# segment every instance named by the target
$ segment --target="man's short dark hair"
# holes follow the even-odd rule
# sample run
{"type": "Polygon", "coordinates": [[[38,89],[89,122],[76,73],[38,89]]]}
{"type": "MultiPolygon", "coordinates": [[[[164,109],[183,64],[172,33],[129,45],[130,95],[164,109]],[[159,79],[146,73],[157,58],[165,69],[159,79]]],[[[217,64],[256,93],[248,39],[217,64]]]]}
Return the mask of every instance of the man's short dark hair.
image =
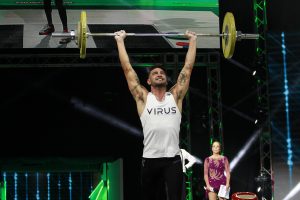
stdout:
{"type": "Polygon", "coordinates": [[[161,63],[158,63],[149,68],[149,73],[150,75],[151,71],[157,68],[162,69],[165,73],[166,74],[167,74],[166,67],[165,69],[161,63]]]}

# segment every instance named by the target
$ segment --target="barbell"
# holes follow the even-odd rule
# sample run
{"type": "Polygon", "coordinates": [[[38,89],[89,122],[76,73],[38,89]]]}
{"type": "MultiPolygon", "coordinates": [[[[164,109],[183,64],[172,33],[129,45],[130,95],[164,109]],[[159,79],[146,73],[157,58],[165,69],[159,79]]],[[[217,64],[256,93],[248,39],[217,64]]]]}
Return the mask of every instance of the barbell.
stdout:
{"type": "MultiPolygon", "coordinates": [[[[198,33],[197,32],[197,36],[204,37],[222,37],[222,48],[224,57],[228,59],[232,57],[234,53],[236,41],[240,41],[243,39],[258,39],[260,35],[256,34],[246,34],[236,30],[235,21],[233,14],[231,12],[227,12],[224,17],[222,28],[222,34],[198,33]]],[[[87,17],[85,11],[81,11],[80,20],[77,27],[77,31],[73,31],[73,30],[68,33],[52,33],[52,37],[68,37],[76,41],[77,45],[80,50],[80,58],[83,59],[86,57],[86,48],[87,38],[90,36],[96,37],[99,36],[115,36],[115,33],[91,33],[87,32],[87,17]]],[[[168,37],[177,36],[184,36],[184,33],[126,33],[127,36],[143,36],[141,37],[150,36],[170,36],[168,37]]]]}

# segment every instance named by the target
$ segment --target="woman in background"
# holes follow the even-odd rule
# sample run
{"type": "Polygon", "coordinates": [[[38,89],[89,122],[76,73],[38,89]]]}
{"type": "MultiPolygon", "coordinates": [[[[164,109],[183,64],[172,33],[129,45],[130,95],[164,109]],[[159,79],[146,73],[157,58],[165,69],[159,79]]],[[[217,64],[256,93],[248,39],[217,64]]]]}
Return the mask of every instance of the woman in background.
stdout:
{"type": "MultiPolygon", "coordinates": [[[[221,145],[219,141],[214,141],[212,144],[212,155],[206,158],[204,164],[204,178],[206,185],[206,198],[207,196],[209,200],[217,200],[218,196],[217,195],[221,185],[225,185],[226,186],[226,190],[229,190],[230,184],[230,171],[229,162],[226,156],[224,156],[220,155],[221,151],[221,145]]],[[[218,198],[222,200],[224,200],[225,199],[220,197],[218,198]]]]}

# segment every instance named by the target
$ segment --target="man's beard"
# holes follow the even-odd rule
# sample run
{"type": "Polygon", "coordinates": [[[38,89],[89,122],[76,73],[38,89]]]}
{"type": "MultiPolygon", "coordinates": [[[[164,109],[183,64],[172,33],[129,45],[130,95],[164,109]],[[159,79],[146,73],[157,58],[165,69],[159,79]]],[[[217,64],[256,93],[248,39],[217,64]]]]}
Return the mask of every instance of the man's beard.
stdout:
{"type": "Polygon", "coordinates": [[[152,85],[153,87],[158,88],[163,88],[167,87],[167,83],[163,82],[161,83],[156,83],[152,85]]]}

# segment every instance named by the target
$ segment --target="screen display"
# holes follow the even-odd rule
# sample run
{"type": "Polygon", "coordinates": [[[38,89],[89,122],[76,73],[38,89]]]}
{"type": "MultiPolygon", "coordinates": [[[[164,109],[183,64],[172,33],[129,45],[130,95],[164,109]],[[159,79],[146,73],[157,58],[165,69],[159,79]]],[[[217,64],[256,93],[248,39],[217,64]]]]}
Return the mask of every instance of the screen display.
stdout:
{"type": "MultiPolygon", "coordinates": [[[[210,33],[215,34],[219,32],[219,4],[217,0],[117,0],[64,0],[63,2],[67,10],[67,21],[69,30],[78,30],[77,26],[80,19],[80,12],[84,9],[87,13],[87,24],[90,32],[96,33],[100,32],[105,33],[107,32],[111,33],[122,29],[128,32],[143,33],[184,33],[187,29],[199,33],[210,33]]],[[[43,35],[39,35],[39,32],[47,22],[43,4],[45,0],[1,0],[0,3],[0,31],[4,31],[6,35],[14,35],[14,39],[8,40],[4,37],[0,42],[0,48],[57,48],[61,38],[51,38],[48,43],[43,35]]],[[[128,39],[128,48],[184,48],[188,45],[186,39],[174,36],[167,37],[143,38],[128,39]]],[[[111,48],[114,43],[114,38],[103,38],[95,37],[88,41],[87,48],[111,48]]],[[[216,49],[220,48],[220,38],[216,37],[199,37],[197,48],[216,49]]],[[[49,0],[52,4],[52,22],[55,27],[55,32],[62,32],[62,22],[58,13],[58,8],[55,4],[55,0],[49,0]]],[[[69,43],[67,48],[77,48],[76,43],[69,43]]]]}
{"type": "MultiPolygon", "coordinates": [[[[146,9],[144,8],[159,9],[175,9],[208,10],[218,12],[218,0],[126,0],[128,1],[120,0],[109,0],[111,1],[103,0],[64,0],[64,4],[69,7],[85,6],[89,7],[90,6],[94,6],[106,8],[108,7],[115,8],[115,7],[122,8],[141,8],[146,9]]],[[[0,5],[3,6],[18,6],[28,8],[35,6],[40,6],[43,4],[43,0],[1,0],[0,5]]]]}

